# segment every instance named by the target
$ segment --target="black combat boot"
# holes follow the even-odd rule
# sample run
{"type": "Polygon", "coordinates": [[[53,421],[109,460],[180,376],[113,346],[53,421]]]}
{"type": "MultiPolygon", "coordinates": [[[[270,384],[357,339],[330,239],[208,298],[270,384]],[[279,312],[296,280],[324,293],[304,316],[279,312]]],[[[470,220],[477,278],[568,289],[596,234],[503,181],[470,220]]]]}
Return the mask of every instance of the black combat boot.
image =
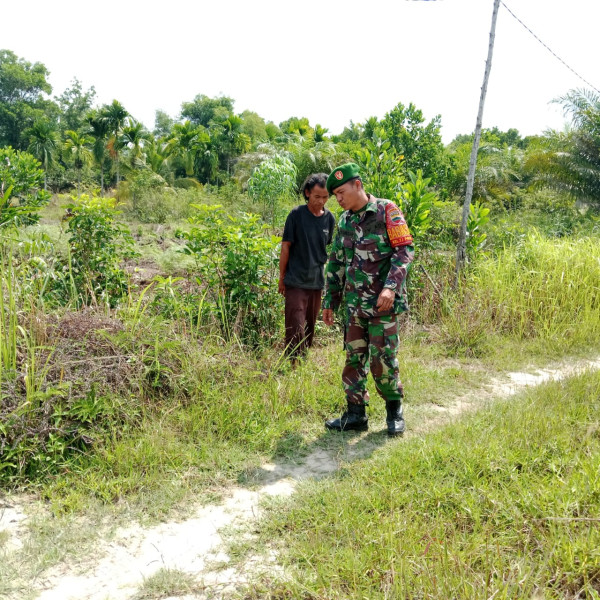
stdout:
{"type": "Polygon", "coordinates": [[[403,435],[405,428],[405,422],[403,418],[403,411],[401,401],[397,400],[395,401],[390,401],[386,402],[387,419],[386,419],[388,435],[393,436],[403,435]]]}
{"type": "Polygon", "coordinates": [[[358,431],[366,431],[368,428],[368,418],[366,415],[366,409],[365,405],[360,405],[349,403],[347,409],[339,418],[326,421],[325,424],[326,428],[330,430],[341,431],[347,431],[351,430],[358,431]]]}

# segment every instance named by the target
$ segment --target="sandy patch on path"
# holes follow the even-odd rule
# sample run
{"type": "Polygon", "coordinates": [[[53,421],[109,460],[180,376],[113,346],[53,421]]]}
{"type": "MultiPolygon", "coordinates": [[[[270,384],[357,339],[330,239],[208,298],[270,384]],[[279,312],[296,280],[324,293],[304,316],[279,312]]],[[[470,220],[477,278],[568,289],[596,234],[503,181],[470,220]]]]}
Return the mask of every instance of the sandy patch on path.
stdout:
{"type": "Polygon", "coordinates": [[[0,534],[4,534],[5,538],[2,548],[4,552],[12,552],[20,549],[23,545],[23,538],[25,534],[27,516],[23,509],[23,506],[19,503],[13,503],[9,501],[0,501],[0,534]]]}
{"type": "MultiPolygon", "coordinates": [[[[137,524],[118,530],[113,540],[101,549],[102,558],[93,565],[87,565],[85,573],[71,574],[68,564],[52,570],[38,586],[44,588],[38,598],[45,600],[107,600],[128,599],[138,591],[144,580],[162,568],[204,575],[198,580],[212,593],[226,591],[233,574],[228,569],[207,573],[208,562],[225,561],[229,558],[219,552],[222,528],[236,521],[258,518],[258,507],[261,495],[270,494],[270,489],[252,491],[238,487],[222,505],[204,507],[197,510],[194,517],[181,522],[169,522],[145,529],[137,524]]],[[[243,578],[235,578],[235,582],[244,582],[243,578]]]]}
{"type": "Polygon", "coordinates": [[[582,373],[588,370],[595,370],[600,369],[600,358],[594,359],[584,359],[574,362],[566,363],[562,363],[553,368],[538,369],[532,373],[522,373],[520,372],[508,373],[508,381],[501,382],[495,379],[491,384],[494,394],[498,396],[510,396],[520,391],[523,387],[540,385],[540,384],[552,381],[559,381],[582,373]]]}
{"type": "MultiPolygon", "coordinates": [[[[510,397],[522,391],[526,388],[535,386],[554,381],[559,381],[582,373],[589,370],[600,370],[600,357],[595,359],[583,359],[576,361],[565,361],[558,363],[551,367],[534,369],[528,372],[510,372],[501,378],[494,378],[479,390],[475,392],[470,392],[454,399],[446,405],[432,405],[428,407],[431,412],[440,414],[447,417],[456,417],[466,412],[482,408],[486,402],[510,397]]],[[[432,423],[425,423],[416,427],[416,432],[425,429],[429,429],[432,423]]],[[[437,425],[439,420],[434,418],[433,424],[437,425]]]]}
{"type": "MultiPolygon", "coordinates": [[[[51,570],[34,583],[41,600],[128,600],[138,592],[146,579],[162,568],[184,571],[193,574],[205,592],[178,598],[227,598],[238,586],[247,582],[250,575],[277,571],[276,557],[263,557],[247,561],[241,566],[217,569],[214,564],[227,565],[229,557],[222,552],[224,527],[250,524],[261,516],[261,501],[270,496],[290,496],[298,482],[310,478],[323,477],[336,471],[342,463],[367,456],[385,441],[385,435],[378,432],[345,437],[344,454],[340,459],[339,446],[333,449],[317,447],[299,463],[271,463],[263,465],[252,478],[260,487],[253,489],[240,487],[232,489],[228,498],[221,504],[199,508],[193,517],[181,522],[169,522],[150,528],[143,528],[136,524],[118,531],[112,541],[100,543],[96,557],[82,566],[65,564],[51,570]]],[[[562,379],[590,369],[600,369],[599,359],[557,364],[553,367],[526,372],[510,373],[501,380],[494,380],[482,390],[456,399],[447,406],[433,406],[429,423],[424,422],[407,432],[407,436],[420,435],[435,425],[442,424],[466,411],[478,409],[489,400],[509,397],[529,386],[562,379]]],[[[15,550],[19,547],[25,516],[17,507],[7,507],[6,518],[0,525],[6,521],[15,550]]]]}

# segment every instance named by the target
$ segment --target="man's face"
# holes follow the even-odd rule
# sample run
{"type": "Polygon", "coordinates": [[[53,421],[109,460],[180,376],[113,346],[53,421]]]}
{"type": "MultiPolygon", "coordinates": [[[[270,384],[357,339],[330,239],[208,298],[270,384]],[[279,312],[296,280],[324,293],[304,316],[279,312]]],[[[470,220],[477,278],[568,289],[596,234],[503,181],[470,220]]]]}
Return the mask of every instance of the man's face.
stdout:
{"type": "Polygon", "coordinates": [[[340,206],[345,210],[350,210],[355,211],[360,209],[364,204],[364,200],[360,193],[361,189],[362,189],[360,181],[355,179],[356,180],[349,181],[334,189],[333,192],[340,206]]]}
{"type": "Polygon", "coordinates": [[[316,211],[320,211],[324,209],[325,204],[329,198],[329,194],[325,188],[317,184],[308,193],[308,204],[310,208],[316,211]]]}

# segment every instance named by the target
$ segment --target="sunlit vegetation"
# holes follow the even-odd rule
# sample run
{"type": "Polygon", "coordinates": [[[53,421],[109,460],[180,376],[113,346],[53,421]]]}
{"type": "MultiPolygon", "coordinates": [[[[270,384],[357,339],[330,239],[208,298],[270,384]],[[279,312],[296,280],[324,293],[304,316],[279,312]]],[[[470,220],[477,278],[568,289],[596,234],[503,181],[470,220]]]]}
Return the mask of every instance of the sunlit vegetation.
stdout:
{"type": "MultiPolygon", "coordinates": [[[[303,454],[322,434],[322,419],[340,406],[341,322],[332,330],[321,330],[308,362],[292,372],[282,353],[282,299],[277,293],[277,261],[282,223],[305,177],[351,159],[360,164],[367,190],[401,205],[417,244],[408,286],[412,311],[402,319],[403,342],[402,371],[409,374],[407,401],[416,407],[456,393],[457,380],[465,389],[524,356],[535,359],[588,352],[600,342],[600,185],[600,105],[595,95],[573,90],[560,100],[572,122],[566,132],[550,132],[524,139],[515,131],[485,130],[479,155],[467,243],[469,263],[456,286],[454,272],[455,246],[472,136],[459,136],[445,147],[440,136],[441,115],[427,123],[418,107],[399,103],[383,117],[350,124],[339,136],[299,116],[275,125],[251,111],[236,113],[233,98],[197,95],[172,116],[157,110],[154,129],[149,131],[117,100],[97,107],[94,88],[83,90],[79,82],[52,99],[46,67],[0,50],[0,480],[5,488],[38,490],[58,513],[82,512],[91,502],[115,506],[124,500],[158,516],[178,503],[241,478],[253,466],[273,457],[303,454]]],[[[584,499],[580,471],[592,472],[596,431],[566,424],[581,418],[597,428],[597,407],[578,400],[599,390],[592,377],[550,392],[546,404],[533,395],[521,410],[485,414],[453,431],[404,447],[380,460],[374,479],[359,470],[341,478],[333,491],[307,492],[299,503],[279,512],[264,534],[284,536],[297,569],[295,583],[310,598],[321,598],[328,584],[338,597],[403,597],[417,576],[425,579],[431,597],[460,597],[460,588],[513,596],[520,575],[532,597],[541,579],[558,595],[598,583],[597,539],[580,523],[570,541],[562,524],[544,521],[545,516],[597,518],[598,498],[584,499]],[[580,508],[552,513],[551,506],[566,507],[567,498],[546,485],[558,472],[580,508]],[[507,440],[525,424],[552,452],[507,440]],[[358,504],[369,508],[354,528],[336,520],[358,504]],[[399,483],[388,476],[392,471],[410,483],[398,498],[388,491],[399,483]],[[310,554],[322,568],[308,576],[303,561],[310,554]],[[400,525],[392,520],[401,504],[412,511],[400,525]],[[412,546],[398,541],[409,525],[412,546]],[[574,405],[563,405],[564,393],[575,397],[574,405]],[[578,444],[568,449],[567,436],[575,436],[578,444]],[[427,512],[416,507],[417,498],[427,503],[427,512]],[[466,532],[476,532],[476,543],[465,539],[466,532]],[[547,409],[555,401],[561,413],[547,409]]]]}

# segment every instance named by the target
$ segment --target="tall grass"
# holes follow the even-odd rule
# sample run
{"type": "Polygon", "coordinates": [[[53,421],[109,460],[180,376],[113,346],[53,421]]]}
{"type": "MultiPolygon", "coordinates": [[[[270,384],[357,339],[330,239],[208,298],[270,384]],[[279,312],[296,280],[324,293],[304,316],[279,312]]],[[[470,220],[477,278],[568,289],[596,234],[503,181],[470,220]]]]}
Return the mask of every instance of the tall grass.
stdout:
{"type": "Polygon", "coordinates": [[[600,341],[600,240],[596,238],[548,239],[534,231],[520,244],[507,248],[495,256],[483,256],[476,261],[461,283],[460,289],[453,293],[447,287],[443,290],[449,299],[439,311],[444,343],[450,348],[476,353],[494,335],[510,336],[517,339],[536,338],[553,343],[567,349],[580,345],[591,345],[600,341]]]}
{"type": "Polygon", "coordinates": [[[245,598],[371,598],[463,598],[598,598],[600,583],[600,374],[594,373],[532,391],[520,401],[510,400],[430,435],[394,444],[374,458],[351,466],[329,481],[305,486],[291,503],[288,498],[261,520],[260,530],[264,541],[276,544],[289,577],[283,582],[257,584],[245,598]]]}
{"type": "Polygon", "coordinates": [[[38,281],[32,280],[18,251],[14,253],[12,244],[0,250],[0,476],[17,472],[27,472],[29,460],[45,466],[56,448],[52,437],[54,429],[59,427],[53,419],[55,415],[45,410],[44,401],[53,396],[61,397],[63,392],[59,383],[56,387],[48,386],[47,376],[53,366],[53,348],[42,343],[44,335],[43,305],[38,281]]]}
{"type": "Polygon", "coordinates": [[[522,246],[518,246],[504,252],[498,260],[488,259],[480,264],[474,279],[475,285],[481,296],[488,299],[488,305],[496,309],[495,320],[500,330],[522,338],[535,335],[547,338],[559,338],[570,344],[595,340],[600,332],[600,239],[588,238],[561,240],[547,239],[533,233],[522,246]]]}
{"type": "Polygon", "coordinates": [[[15,281],[14,272],[12,268],[12,252],[6,255],[3,250],[0,254],[0,368],[0,385],[7,372],[16,372],[18,326],[15,291],[15,281]]]}

